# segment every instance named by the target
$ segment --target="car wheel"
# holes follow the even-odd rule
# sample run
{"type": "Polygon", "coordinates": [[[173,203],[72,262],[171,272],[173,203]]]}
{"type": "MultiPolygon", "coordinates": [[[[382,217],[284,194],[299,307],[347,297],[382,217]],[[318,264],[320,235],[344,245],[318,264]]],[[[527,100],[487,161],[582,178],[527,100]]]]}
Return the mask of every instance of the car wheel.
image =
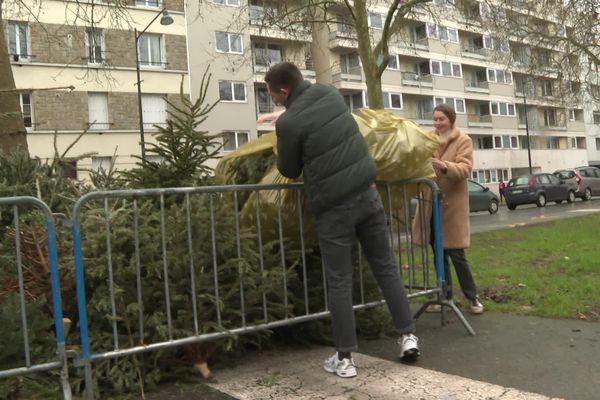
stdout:
{"type": "Polygon", "coordinates": [[[584,194],[581,200],[588,201],[591,199],[592,195],[591,189],[588,187],[586,188],[585,189],[584,194]]]}
{"type": "Polygon", "coordinates": [[[536,203],[538,207],[545,207],[546,205],[546,198],[545,194],[541,193],[540,193],[537,198],[537,199],[536,203]]]}
{"type": "Polygon", "coordinates": [[[488,210],[490,214],[496,214],[498,211],[498,201],[494,200],[491,200],[489,205],[488,210]]]}
{"type": "Polygon", "coordinates": [[[576,197],[575,198],[575,194],[571,189],[568,193],[567,201],[568,203],[572,203],[574,202],[576,197]]]}
{"type": "Polygon", "coordinates": [[[514,210],[516,209],[516,205],[514,204],[507,203],[507,208],[510,210],[514,210]]]}

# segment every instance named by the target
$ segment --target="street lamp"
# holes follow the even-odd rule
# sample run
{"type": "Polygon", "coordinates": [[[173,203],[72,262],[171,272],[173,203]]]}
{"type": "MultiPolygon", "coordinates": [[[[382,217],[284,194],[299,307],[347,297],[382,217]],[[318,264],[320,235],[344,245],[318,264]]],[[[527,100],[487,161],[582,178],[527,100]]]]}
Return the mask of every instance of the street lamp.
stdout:
{"type": "Polygon", "coordinates": [[[138,32],[137,28],[134,28],[135,39],[136,63],[137,82],[138,102],[139,119],[140,137],[140,141],[142,162],[145,163],[145,151],[144,128],[142,109],[142,99],[141,86],[140,69],[139,46],[139,40],[141,36],[158,17],[162,15],[160,22],[161,25],[171,25],[173,22],[173,18],[168,13],[167,9],[163,7],[141,32],[138,32]]]}
{"type": "Polygon", "coordinates": [[[528,166],[530,176],[532,173],[531,150],[531,146],[529,129],[528,118],[528,111],[526,97],[527,99],[528,82],[526,82],[525,84],[524,82],[523,95],[523,100],[525,116],[525,125],[527,141],[528,166]]]}

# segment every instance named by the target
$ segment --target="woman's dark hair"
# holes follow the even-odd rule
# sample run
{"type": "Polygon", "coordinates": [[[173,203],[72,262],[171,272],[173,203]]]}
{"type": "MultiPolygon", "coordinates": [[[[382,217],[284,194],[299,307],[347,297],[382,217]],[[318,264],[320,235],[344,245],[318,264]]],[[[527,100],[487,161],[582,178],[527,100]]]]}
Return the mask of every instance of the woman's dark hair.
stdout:
{"type": "Polygon", "coordinates": [[[444,103],[445,104],[440,104],[436,106],[433,110],[433,112],[438,111],[444,113],[449,120],[452,128],[453,127],[456,120],[456,113],[453,107],[449,105],[444,103]]]}
{"type": "Polygon", "coordinates": [[[273,90],[278,90],[285,87],[293,90],[297,85],[303,81],[303,77],[299,69],[291,62],[281,62],[271,67],[265,75],[265,80],[273,90]]]}

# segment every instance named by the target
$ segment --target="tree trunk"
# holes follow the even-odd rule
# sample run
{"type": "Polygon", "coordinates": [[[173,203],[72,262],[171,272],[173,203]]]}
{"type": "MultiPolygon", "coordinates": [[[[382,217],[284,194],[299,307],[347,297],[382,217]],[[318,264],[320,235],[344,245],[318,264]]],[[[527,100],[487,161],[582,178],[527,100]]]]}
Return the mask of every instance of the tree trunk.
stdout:
{"type": "Polygon", "coordinates": [[[364,0],[358,0],[354,2],[354,8],[353,12],[355,17],[356,30],[358,42],[358,51],[366,81],[369,108],[374,109],[384,109],[381,85],[381,77],[378,72],[377,60],[372,47],[370,35],[370,30],[368,24],[368,11],[364,0]]]}
{"type": "Polygon", "coordinates": [[[20,106],[19,97],[15,90],[16,88],[8,53],[8,49],[6,40],[4,23],[1,18],[1,6],[0,8],[0,151],[7,152],[13,151],[20,149],[24,151],[28,151],[26,131],[20,106]]]}

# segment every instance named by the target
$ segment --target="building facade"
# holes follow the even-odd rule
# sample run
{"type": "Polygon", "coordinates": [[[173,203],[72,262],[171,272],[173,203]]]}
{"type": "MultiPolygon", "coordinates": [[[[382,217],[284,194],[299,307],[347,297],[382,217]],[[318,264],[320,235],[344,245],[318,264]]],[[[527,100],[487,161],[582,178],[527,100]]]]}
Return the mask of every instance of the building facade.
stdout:
{"type": "Polygon", "coordinates": [[[64,172],[74,177],[85,178],[90,169],[109,168],[112,157],[116,155],[115,166],[121,169],[133,167],[141,154],[136,63],[136,46],[138,46],[141,87],[141,97],[145,142],[152,142],[157,125],[165,124],[169,107],[166,99],[176,105],[180,97],[180,85],[182,81],[185,94],[189,92],[184,6],[181,0],[135,0],[119,8],[102,1],[78,2],[46,0],[42,2],[27,1],[20,6],[10,1],[4,2],[3,17],[10,61],[24,116],[30,155],[43,160],[53,158],[57,152],[61,155],[74,143],[66,157],[83,157],[64,172]],[[164,7],[174,21],[169,25],[161,25],[159,18],[164,7]],[[134,28],[142,32],[146,26],[146,31],[136,40],[134,28]]]}
{"type": "MultiPolygon", "coordinates": [[[[382,86],[385,107],[400,116],[417,121],[424,129],[432,129],[432,108],[442,102],[452,104],[458,113],[457,126],[472,137],[475,151],[472,178],[495,189],[498,182],[528,172],[530,157],[533,171],[549,171],[583,165],[600,158],[597,130],[593,101],[584,101],[579,84],[561,81],[555,50],[538,45],[529,45],[515,38],[496,38],[485,32],[482,22],[493,11],[486,3],[469,0],[444,1],[436,0],[426,9],[417,9],[407,17],[402,29],[390,46],[391,60],[382,77],[382,86]]],[[[356,34],[346,7],[330,8],[326,19],[313,25],[305,25],[300,17],[290,21],[281,16],[299,1],[225,0],[209,0],[200,4],[194,2],[187,5],[190,60],[191,96],[195,96],[202,71],[210,64],[213,80],[209,96],[220,102],[207,122],[209,130],[226,132],[225,151],[230,151],[263,132],[274,129],[271,125],[255,126],[258,115],[275,110],[262,79],[269,65],[285,60],[295,62],[308,80],[335,85],[344,97],[349,108],[354,109],[367,106],[366,82],[359,58],[356,34]],[[277,25],[268,24],[277,15],[277,25]]],[[[369,26],[375,40],[381,33],[389,2],[383,1],[369,11],[369,26]]],[[[527,22],[537,24],[542,29],[561,29],[561,25],[542,19],[527,22]]]]}

